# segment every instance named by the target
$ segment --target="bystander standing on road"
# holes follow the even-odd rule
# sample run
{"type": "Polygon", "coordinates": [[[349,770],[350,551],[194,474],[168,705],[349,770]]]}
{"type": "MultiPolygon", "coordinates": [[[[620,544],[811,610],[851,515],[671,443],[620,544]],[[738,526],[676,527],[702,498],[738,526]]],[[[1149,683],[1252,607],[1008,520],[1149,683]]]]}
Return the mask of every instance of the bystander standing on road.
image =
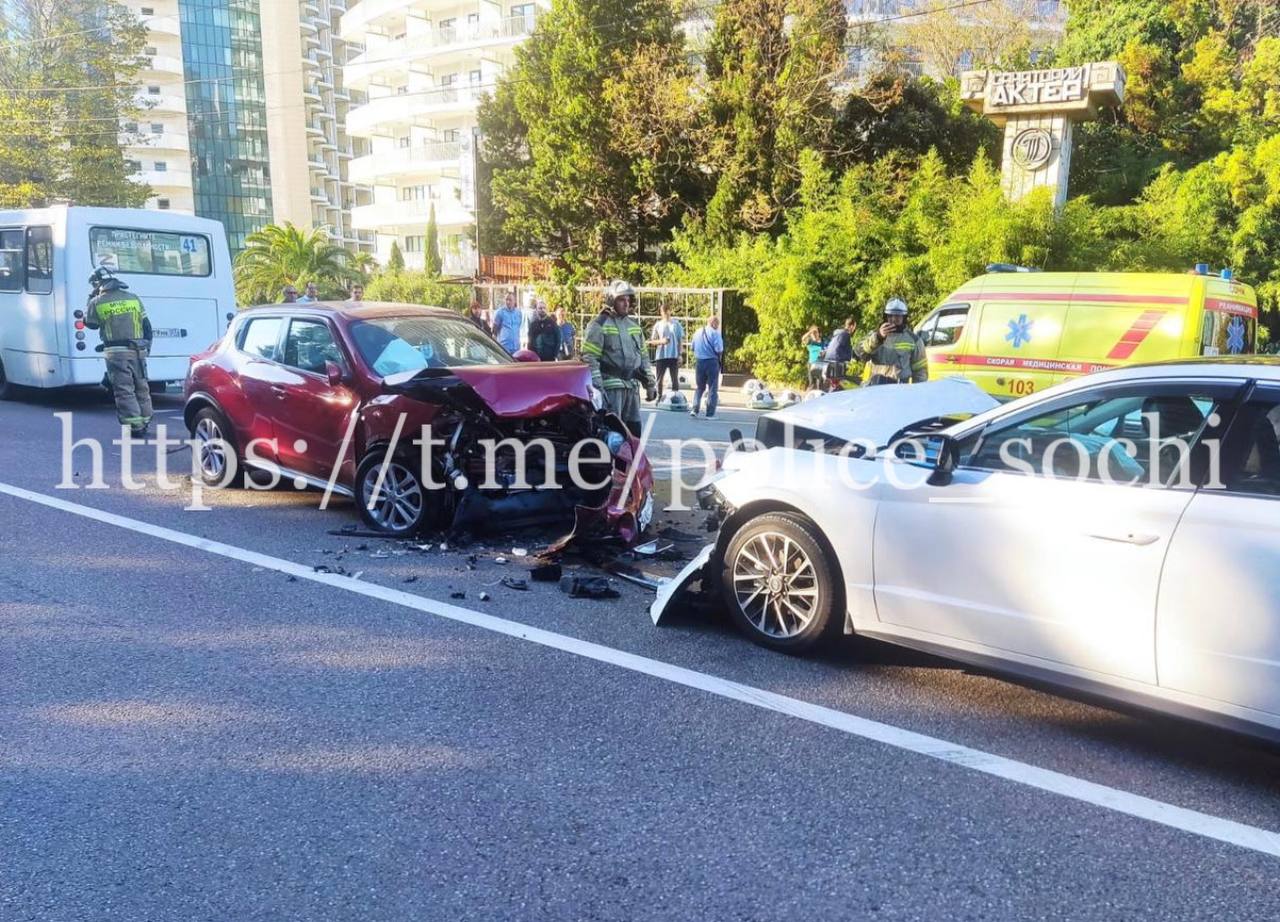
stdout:
{"type": "Polygon", "coordinates": [[[489,325],[484,316],[484,312],[481,303],[477,300],[473,299],[470,303],[467,315],[467,319],[477,328],[487,333],[491,332],[489,325]]]}
{"type": "Polygon", "coordinates": [[[318,290],[315,282],[309,280],[305,287],[305,294],[297,299],[297,303],[312,303],[318,301],[318,290]]]}
{"type": "Polygon", "coordinates": [[[856,319],[851,316],[846,318],[842,325],[834,330],[824,353],[825,373],[837,383],[842,382],[847,374],[849,365],[854,359],[853,337],[857,329],[856,319]]]}
{"type": "Polygon", "coordinates": [[[541,361],[555,361],[558,357],[561,348],[560,329],[554,318],[548,314],[546,301],[538,301],[535,310],[535,315],[529,326],[529,343],[528,348],[535,352],[541,361]]]}
{"type": "Polygon", "coordinates": [[[297,287],[291,284],[286,284],[282,291],[282,303],[296,303],[298,300],[298,292],[297,287]]]}
{"type": "Polygon", "coordinates": [[[690,416],[696,417],[700,411],[704,392],[708,393],[706,419],[714,418],[718,402],[718,392],[724,346],[722,336],[719,329],[719,317],[711,316],[703,328],[694,335],[691,342],[696,363],[695,371],[696,388],[690,416]]]}
{"type": "Polygon", "coordinates": [[[364,285],[357,283],[352,285],[349,296],[349,300],[352,302],[363,302],[364,298],[364,285]]]}
{"type": "Polygon", "coordinates": [[[522,313],[516,305],[516,297],[514,292],[508,292],[504,298],[504,304],[494,312],[492,333],[507,352],[513,354],[521,348],[520,335],[521,331],[522,313]]]}
{"type": "Polygon", "coordinates": [[[815,324],[810,326],[802,339],[802,346],[807,350],[808,374],[808,385],[811,390],[821,387],[823,370],[822,355],[825,348],[825,343],[821,335],[819,327],[815,324]]]}
{"type": "Polygon", "coordinates": [[[564,308],[556,308],[555,317],[559,328],[561,341],[560,358],[567,360],[575,358],[576,330],[573,324],[568,321],[566,312],[564,308]]]}
{"type": "Polygon", "coordinates": [[[655,372],[657,380],[657,399],[661,400],[664,389],[664,375],[669,374],[672,391],[679,392],[679,383],[678,370],[684,342],[684,330],[679,321],[672,319],[669,305],[664,304],[659,307],[660,318],[654,325],[649,343],[655,347],[654,360],[655,372]]]}
{"type": "Polygon", "coordinates": [[[521,310],[520,341],[520,348],[531,349],[530,336],[530,328],[537,314],[536,301],[535,297],[531,293],[527,298],[524,306],[521,310]]]}

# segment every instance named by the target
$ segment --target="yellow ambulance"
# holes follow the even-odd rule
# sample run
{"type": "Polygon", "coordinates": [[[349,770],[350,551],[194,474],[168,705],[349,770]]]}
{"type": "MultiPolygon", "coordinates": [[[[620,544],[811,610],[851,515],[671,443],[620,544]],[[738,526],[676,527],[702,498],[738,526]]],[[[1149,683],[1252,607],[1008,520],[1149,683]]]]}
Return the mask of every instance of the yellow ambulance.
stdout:
{"type": "Polygon", "coordinates": [[[1195,356],[1253,353],[1256,344],[1257,302],[1254,289],[1233,279],[1229,269],[1212,276],[1202,264],[1190,273],[1083,273],[1040,272],[1009,266],[990,266],[987,273],[963,285],[915,327],[925,341],[930,380],[955,375],[968,377],[998,399],[1010,399],[1029,394],[1074,376],[1114,366],[1195,356]]]}

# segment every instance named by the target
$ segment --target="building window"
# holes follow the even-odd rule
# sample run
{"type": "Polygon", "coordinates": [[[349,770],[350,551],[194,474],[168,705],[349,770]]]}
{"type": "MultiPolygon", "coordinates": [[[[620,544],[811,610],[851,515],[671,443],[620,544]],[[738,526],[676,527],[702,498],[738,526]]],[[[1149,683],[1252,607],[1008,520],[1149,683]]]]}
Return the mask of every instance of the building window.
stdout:
{"type": "Polygon", "coordinates": [[[424,236],[407,236],[404,240],[404,251],[407,253],[421,253],[424,249],[424,236]]]}
{"type": "Polygon", "coordinates": [[[406,135],[398,138],[398,146],[403,149],[411,148],[411,136],[406,135]]]}
{"type": "Polygon", "coordinates": [[[154,170],[157,172],[167,172],[167,162],[154,162],[154,170]]]}
{"type": "Polygon", "coordinates": [[[149,95],[154,95],[158,96],[161,92],[160,86],[156,85],[150,85],[146,88],[149,95]]]}
{"type": "Polygon", "coordinates": [[[124,124],[124,130],[127,132],[137,132],[139,129],[139,123],[132,121],[126,121],[124,124]]]}
{"type": "Polygon", "coordinates": [[[469,78],[471,86],[477,86],[481,83],[482,77],[482,71],[477,69],[470,71],[469,78]]]}
{"type": "Polygon", "coordinates": [[[404,95],[408,94],[409,90],[409,86],[406,84],[395,87],[395,95],[404,95]]]}
{"type": "Polygon", "coordinates": [[[421,201],[427,197],[427,191],[428,187],[423,185],[418,185],[414,186],[401,187],[401,201],[421,201]]]}
{"type": "Polygon", "coordinates": [[[145,17],[154,15],[154,8],[146,7],[142,7],[140,11],[141,15],[145,17]]]}
{"type": "Polygon", "coordinates": [[[125,159],[125,166],[127,173],[136,173],[141,172],[142,167],[141,162],[133,159],[125,159]]]}
{"type": "Polygon", "coordinates": [[[156,56],[158,52],[157,48],[149,46],[144,48],[144,54],[150,56],[156,56]]]}
{"type": "Polygon", "coordinates": [[[158,198],[157,201],[157,210],[170,210],[170,200],[167,198],[158,198]]]}
{"type": "Polygon", "coordinates": [[[458,80],[458,76],[457,72],[452,74],[444,75],[440,78],[440,85],[446,88],[455,86],[458,80]]]}
{"type": "Polygon", "coordinates": [[[150,127],[151,133],[156,134],[162,134],[164,131],[164,127],[163,123],[151,123],[150,127]]]}
{"type": "Polygon", "coordinates": [[[439,23],[439,27],[441,31],[452,30],[456,28],[456,17],[449,17],[451,18],[442,19],[439,23]]]}
{"type": "Polygon", "coordinates": [[[458,129],[446,129],[443,133],[443,140],[446,142],[456,142],[460,140],[460,133],[458,129]]]}

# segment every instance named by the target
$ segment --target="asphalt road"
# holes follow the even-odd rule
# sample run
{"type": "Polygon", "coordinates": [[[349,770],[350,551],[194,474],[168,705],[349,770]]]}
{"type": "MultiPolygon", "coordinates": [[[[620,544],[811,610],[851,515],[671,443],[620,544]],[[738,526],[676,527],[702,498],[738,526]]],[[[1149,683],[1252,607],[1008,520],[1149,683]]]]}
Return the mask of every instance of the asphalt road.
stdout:
{"type": "MultiPolygon", "coordinates": [[[[151,463],[139,464],[143,490],[120,489],[118,451],[107,454],[109,490],[62,489],[60,412],[70,413],[75,437],[109,437],[114,421],[108,404],[84,393],[0,406],[0,920],[965,918],[969,919],[1274,919],[1280,916],[1280,837],[1249,848],[1214,838],[1215,829],[1280,830],[1280,757],[1267,749],[1212,730],[1086,704],[871,643],[847,642],[820,659],[793,659],[752,647],[715,616],[652,627],[646,590],[623,584],[615,602],[572,601],[548,585],[517,593],[497,583],[522,568],[509,543],[420,551],[326,534],[354,520],[345,502],[319,512],[315,493],[233,491],[207,497],[210,511],[186,511],[188,492],[157,490],[151,463]],[[1116,796],[1072,797],[983,771],[974,752],[1112,790],[1116,796]],[[853,717],[945,742],[932,758],[897,742],[868,740],[853,717]],[[1205,815],[1196,832],[1132,815],[1139,798],[1205,815]],[[317,563],[361,573],[359,578],[313,575],[317,563]],[[21,490],[75,505],[52,509],[21,490]]],[[[752,426],[751,413],[728,409],[721,421],[658,415],[654,436],[726,438],[730,425],[752,426]]],[[[66,480],[86,484],[88,450],[81,447],[66,480]]],[[[160,411],[176,415],[181,404],[170,395],[160,411]]],[[[693,531],[696,516],[673,521],[693,531]]]]}

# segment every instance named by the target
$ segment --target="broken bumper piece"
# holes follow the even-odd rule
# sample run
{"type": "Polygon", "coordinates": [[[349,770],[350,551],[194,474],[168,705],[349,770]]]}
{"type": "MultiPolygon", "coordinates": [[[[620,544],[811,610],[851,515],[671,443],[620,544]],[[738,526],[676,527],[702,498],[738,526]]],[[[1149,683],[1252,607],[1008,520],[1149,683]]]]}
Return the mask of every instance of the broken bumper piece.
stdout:
{"type": "Polygon", "coordinates": [[[705,569],[710,562],[715,548],[715,544],[708,544],[685,566],[677,576],[661,585],[657,590],[656,596],[650,607],[650,614],[654,624],[658,626],[673,609],[678,609],[694,584],[702,582],[705,569]]]}

